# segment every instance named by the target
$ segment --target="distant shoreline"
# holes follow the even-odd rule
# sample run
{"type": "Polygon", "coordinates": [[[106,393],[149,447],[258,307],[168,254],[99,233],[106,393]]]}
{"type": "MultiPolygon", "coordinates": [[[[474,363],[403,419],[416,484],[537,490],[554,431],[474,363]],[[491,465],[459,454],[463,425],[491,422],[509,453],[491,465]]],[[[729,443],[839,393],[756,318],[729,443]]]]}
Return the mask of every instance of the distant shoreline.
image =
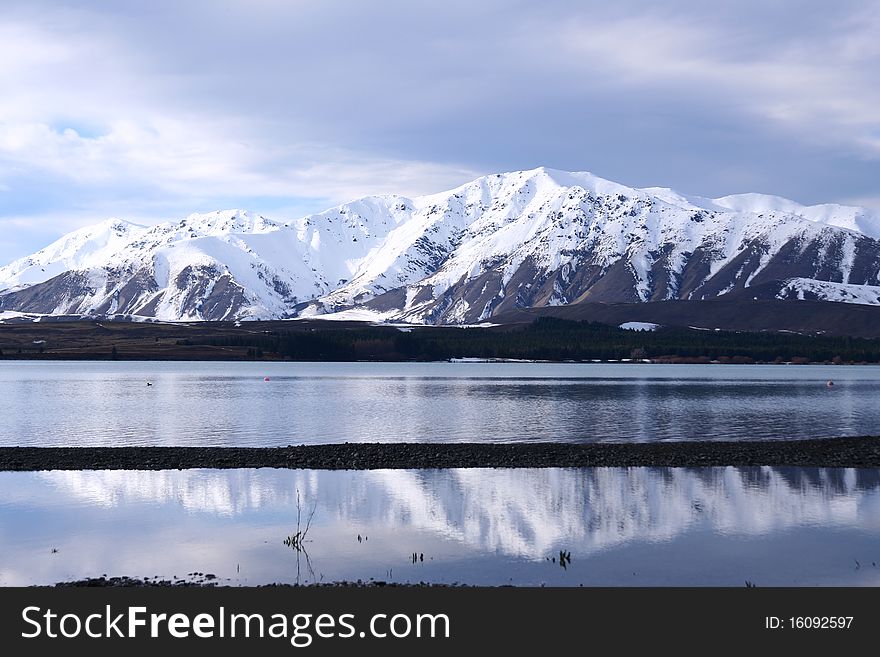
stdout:
{"type": "Polygon", "coordinates": [[[248,360],[235,358],[207,357],[202,358],[182,357],[161,358],[157,357],[129,358],[97,358],[92,355],[60,356],[56,353],[37,356],[26,356],[18,355],[0,356],[0,362],[47,362],[68,363],[72,362],[103,363],[125,362],[134,363],[196,363],[267,364],[284,363],[295,365],[304,363],[349,364],[371,363],[376,364],[422,364],[443,363],[464,365],[473,364],[538,364],[571,365],[697,365],[804,366],[880,366],[879,362],[855,361],[836,362],[828,361],[811,361],[807,362],[787,361],[756,361],[689,359],[602,359],[570,360],[499,358],[455,358],[431,360],[299,360],[272,358],[265,358],[258,360],[248,360]]]}
{"type": "Polygon", "coordinates": [[[802,440],[754,441],[693,441],[638,443],[352,443],[307,445],[271,448],[247,447],[0,447],[0,471],[89,470],[123,469],[132,470],[263,468],[338,470],[393,469],[596,467],[678,467],[767,466],[880,468],[880,437],[869,436],[802,440]]]}
{"type": "Polygon", "coordinates": [[[0,359],[23,360],[168,361],[306,362],[440,362],[452,360],[535,362],[620,362],[625,361],[688,364],[741,364],[880,363],[880,337],[866,338],[772,332],[711,331],[689,328],[661,327],[653,331],[634,331],[600,323],[539,317],[530,322],[478,327],[423,326],[419,327],[319,321],[213,322],[168,325],[148,323],[83,321],[0,325],[0,359]]]}

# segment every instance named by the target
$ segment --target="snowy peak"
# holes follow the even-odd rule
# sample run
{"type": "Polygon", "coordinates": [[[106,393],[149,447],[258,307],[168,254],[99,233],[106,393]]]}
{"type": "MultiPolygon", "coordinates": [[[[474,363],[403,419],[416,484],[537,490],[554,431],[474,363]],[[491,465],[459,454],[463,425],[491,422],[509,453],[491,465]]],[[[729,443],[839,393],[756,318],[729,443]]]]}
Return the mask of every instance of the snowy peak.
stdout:
{"type": "Polygon", "coordinates": [[[197,233],[208,236],[226,235],[232,233],[262,233],[277,230],[281,225],[260,215],[256,215],[244,210],[233,209],[203,213],[192,213],[178,225],[182,228],[190,228],[197,233]]]}
{"type": "Polygon", "coordinates": [[[91,226],[84,227],[67,234],[33,255],[20,259],[0,268],[0,290],[12,289],[40,283],[66,271],[85,269],[95,266],[100,266],[126,245],[130,241],[147,230],[145,227],[123,220],[112,218],[91,226]]]}
{"type": "Polygon", "coordinates": [[[97,254],[103,254],[119,247],[135,236],[143,232],[146,227],[123,220],[112,218],[96,224],[79,229],[66,235],[35,254],[30,258],[47,263],[60,259],[66,259],[72,264],[85,261],[88,257],[97,254]]]}
{"type": "Polygon", "coordinates": [[[786,198],[771,195],[748,193],[722,197],[713,199],[703,207],[716,210],[755,214],[787,214],[820,224],[839,227],[861,233],[875,239],[880,239],[880,213],[870,211],[865,208],[835,204],[823,204],[811,206],[805,206],[786,198]]]}
{"type": "Polygon", "coordinates": [[[635,189],[586,173],[542,168],[484,176],[448,191],[419,197],[369,196],[283,224],[240,209],[192,214],[181,220],[145,227],[114,219],[73,232],[37,253],[0,268],[0,311],[85,315],[116,313],[171,320],[285,318],[353,310],[380,318],[430,323],[473,323],[514,309],[593,302],[636,302],[712,298],[724,295],[743,298],[818,299],[880,305],[880,215],[862,208],[831,204],[807,206],[774,195],[742,194],[710,199],[661,188],[635,189]]]}
{"type": "Polygon", "coordinates": [[[791,214],[796,214],[805,207],[795,202],[779,196],[751,193],[730,195],[710,200],[714,208],[709,209],[733,210],[731,211],[757,214],[771,212],[779,212],[791,214]]]}
{"type": "Polygon", "coordinates": [[[634,189],[606,179],[601,178],[587,171],[571,172],[545,167],[540,167],[529,170],[504,173],[484,177],[478,180],[496,181],[500,183],[499,188],[510,187],[534,186],[539,189],[556,189],[577,187],[598,195],[610,195],[620,193],[634,193],[634,189]]]}

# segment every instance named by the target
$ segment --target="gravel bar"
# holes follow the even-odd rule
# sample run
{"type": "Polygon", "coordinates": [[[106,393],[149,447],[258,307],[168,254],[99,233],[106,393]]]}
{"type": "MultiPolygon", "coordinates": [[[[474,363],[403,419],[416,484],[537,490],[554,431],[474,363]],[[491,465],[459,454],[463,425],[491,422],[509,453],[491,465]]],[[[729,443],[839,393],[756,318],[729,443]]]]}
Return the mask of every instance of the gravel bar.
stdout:
{"type": "Polygon", "coordinates": [[[880,437],[846,437],[824,439],[757,441],[695,441],[640,443],[595,443],[583,444],[561,443],[354,443],[303,445],[273,448],[221,447],[0,447],[0,471],[79,470],[123,469],[130,470],[261,468],[314,469],[372,469],[585,467],[620,467],[653,466],[676,467],[737,466],[790,466],[880,468],[880,437]]]}

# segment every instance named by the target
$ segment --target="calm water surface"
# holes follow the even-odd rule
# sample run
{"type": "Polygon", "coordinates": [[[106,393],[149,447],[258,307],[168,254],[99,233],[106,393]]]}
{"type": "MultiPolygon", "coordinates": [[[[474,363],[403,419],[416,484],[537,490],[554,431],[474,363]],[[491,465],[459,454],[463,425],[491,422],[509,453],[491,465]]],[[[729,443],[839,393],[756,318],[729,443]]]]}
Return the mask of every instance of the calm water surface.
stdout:
{"type": "Polygon", "coordinates": [[[315,471],[251,470],[0,472],[0,586],[42,584],[105,574],[186,579],[191,572],[212,573],[224,584],[369,580],[482,584],[653,586],[684,585],[744,586],[746,579],[760,586],[880,585],[880,471],[840,469],[714,468],[705,469],[597,468],[593,469],[315,471]],[[283,544],[296,528],[298,492],[303,513],[316,509],[303,554],[283,544]],[[571,563],[562,569],[557,559],[560,549],[571,553],[571,563]]]}
{"type": "Polygon", "coordinates": [[[281,446],[290,444],[354,441],[642,441],[712,439],[726,440],[796,438],[875,434],[880,433],[880,367],[493,363],[314,363],[24,362],[0,361],[0,445],[226,445],[281,446]]]}

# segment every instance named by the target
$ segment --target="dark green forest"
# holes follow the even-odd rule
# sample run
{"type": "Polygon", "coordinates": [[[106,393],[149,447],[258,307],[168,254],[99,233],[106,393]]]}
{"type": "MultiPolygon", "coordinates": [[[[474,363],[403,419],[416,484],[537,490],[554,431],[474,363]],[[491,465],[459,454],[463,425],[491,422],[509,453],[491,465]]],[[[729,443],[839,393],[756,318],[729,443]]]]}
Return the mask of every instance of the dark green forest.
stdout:
{"type": "Polygon", "coordinates": [[[246,348],[246,357],[320,361],[373,360],[388,361],[423,361],[468,358],[529,359],[562,361],[644,359],[677,362],[706,362],[715,361],[740,363],[761,362],[880,362],[880,340],[847,337],[807,336],[788,333],[753,333],[672,328],[660,328],[655,331],[632,331],[598,323],[540,318],[528,325],[484,328],[419,327],[404,330],[383,326],[269,330],[258,334],[195,337],[177,341],[178,345],[204,345],[246,348]]]}

